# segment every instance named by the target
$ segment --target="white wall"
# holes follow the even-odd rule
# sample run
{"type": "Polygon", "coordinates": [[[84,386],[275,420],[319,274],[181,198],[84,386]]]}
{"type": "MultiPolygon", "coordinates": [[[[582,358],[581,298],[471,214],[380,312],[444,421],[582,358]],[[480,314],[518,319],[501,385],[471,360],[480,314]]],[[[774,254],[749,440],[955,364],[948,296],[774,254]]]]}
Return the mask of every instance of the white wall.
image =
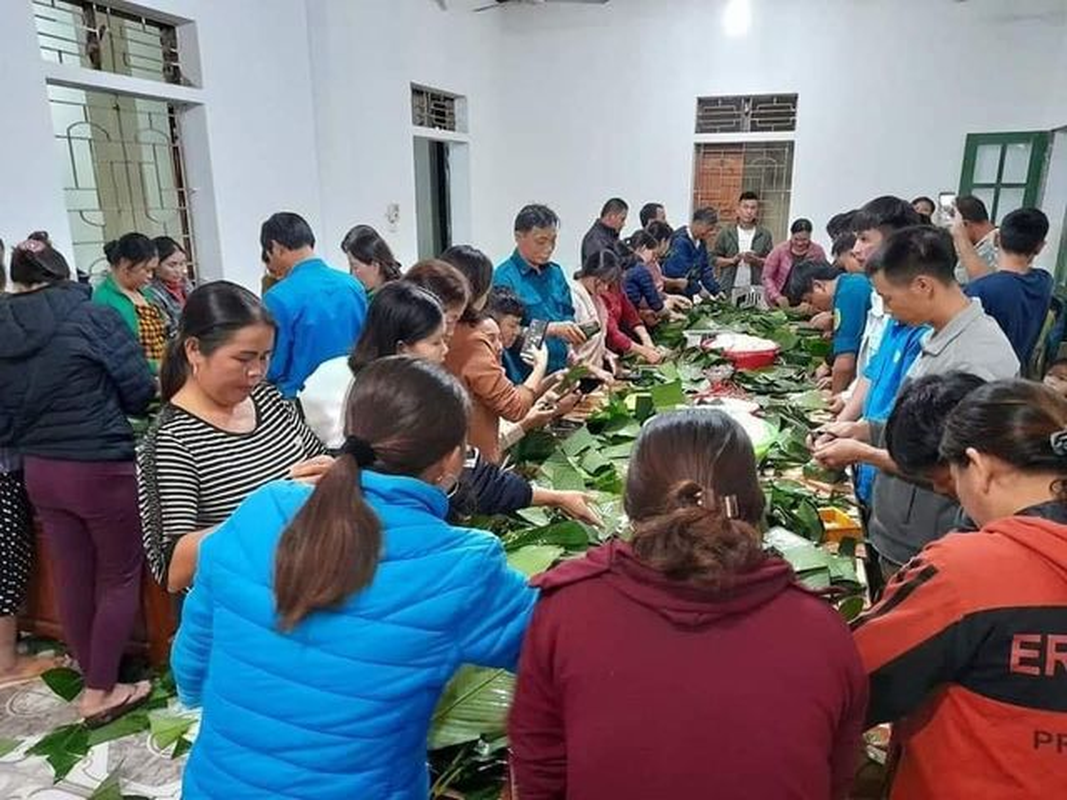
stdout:
{"type": "Polygon", "coordinates": [[[532,156],[509,161],[494,201],[510,207],[535,199],[552,204],[563,219],[559,259],[573,265],[580,238],[606,198],[617,193],[629,200],[634,213],[647,200],[665,201],[671,223],[682,224],[691,208],[695,99],[701,95],[792,91],[800,93],[791,216],[808,216],[821,228],[829,216],[884,193],[933,195],[958,186],[966,132],[1050,129],[1061,106],[1054,81],[1067,38],[1063,0],[1021,0],[1010,5],[994,0],[954,3],[947,0],[752,0],[754,29],[746,38],[726,39],[722,33],[723,0],[614,0],[607,6],[548,6],[510,9],[503,15],[503,54],[508,84],[501,96],[504,119],[526,121],[508,130],[510,148],[532,156]]]}
{"type": "Polygon", "coordinates": [[[307,0],[323,213],[324,252],[332,259],[344,262],[338,246],[343,234],[356,223],[372,224],[390,242],[399,260],[408,266],[416,259],[415,190],[410,86],[411,82],[468,97],[472,241],[496,256],[510,236],[512,211],[498,207],[500,169],[506,159],[503,143],[517,123],[498,116],[500,16],[459,11],[443,12],[428,0],[307,0]],[[392,230],[384,219],[388,204],[399,204],[399,224],[392,230]]]}
{"type": "MultiPolygon", "coordinates": [[[[183,117],[192,199],[203,274],[208,277],[225,277],[256,287],[261,273],[258,238],[260,223],[275,210],[288,209],[303,213],[315,227],[321,219],[304,0],[149,0],[143,4],[160,13],[194,21],[203,91],[185,93],[205,103],[183,117]]],[[[45,65],[38,52],[30,0],[4,0],[5,44],[0,50],[0,96],[6,105],[0,150],[0,236],[17,240],[36,227],[48,229],[59,246],[69,253],[69,232],[45,86],[45,65]]]]}

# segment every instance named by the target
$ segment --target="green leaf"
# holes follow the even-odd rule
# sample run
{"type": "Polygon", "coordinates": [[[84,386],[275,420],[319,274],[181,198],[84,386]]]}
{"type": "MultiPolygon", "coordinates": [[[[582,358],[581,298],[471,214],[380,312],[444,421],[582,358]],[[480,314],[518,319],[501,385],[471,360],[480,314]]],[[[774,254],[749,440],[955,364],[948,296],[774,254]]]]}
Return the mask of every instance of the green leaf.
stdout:
{"type": "Polygon", "coordinates": [[[770,339],[778,344],[782,352],[787,352],[795,348],[799,342],[799,338],[796,333],[786,327],[771,330],[766,334],[766,338],[770,339]]]}
{"type": "Polygon", "coordinates": [[[839,612],[846,621],[850,622],[861,615],[865,607],[864,598],[859,595],[853,595],[842,600],[837,606],[839,612]]]}
{"type": "Polygon", "coordinates": [[[504,537],[503,545],[507,551],[514,551],[530,545],[550,545],[563,547],[567,549],[583,549],[589,546],[589,538],[585,526],[575,521],[570,520],[544,526],[517,531],[504,537]]]}
{"type": "Polygon", "coordinates": [[[824,410],[828,408],[828,402],[825,394],[821,390],[813,389],[803,392],[793,394],[789,396],[789,402],[793,407],[811,411],[820,410],[824,410]]]}
{"type": "Polygon", "coordinates": [[[140,708],[123,716],[104,726],[89,731],[89,748],[95,747],[99,744],[139,733],[150,729],[150,722],[147,708],[140,708]]]}
{"type": "Polygon", "coordinates": [[[654,386],[650,389],[650,393],[653,405],[657,411],[669,409],[685,404],[686,398],[680,379],[670,383],[654,386]]]}
{"type": "Polygon", "coordinates": [[[541,472],[549,482],[552,488],[563,491],[570,490],[585,490],[585,479],[565,454],[560,451],[550,456],[541,466],[541,472]]]}
{"type": "Polygon", "coordinates": [[[57,728],[37,742],[27,751],[28,755],[44,757],[52,767],[54,775],[54,782],[58,783],[83,759],[88,755],[89,747],[88,729],[81,722],[57,728]]]}
{"type": "Polygon", "coordinates": [[[18,748],[22,743],[22,741],[14,738],[0,737],[0,758],[3,758],[18,748]]]}
{"type": "Polygon", "coordinates": [[[171,756],[171,760],[176,760],[181,758],[188,753],[192,746],[192,741],[183,735],[176,743],[171,756]]]}
{"type": "Polygon", "coordinates": [[[572,457],[576,457],[587,450],[596,446],[597,442],[587,427],[583,426],[577,430],[561,444],[561,449],[566,455],[572,457]]]}
{"type": "Polygon", "coordinates": [[[612,462],[596,449],[591,449],[586,451],[580,463],[580,468],[591,475],[595,475],[603,470],[613,468],[612,462]]]}
{"type": "Polygon", "coordinates": [[[549,545],[529,545],[507,553],[507,559],[510,566],[529,577],[545,571],[565,553],[564,547],[549,545]]]}
{"type": "Polygon", "coordinates": [[[613,460],[629,459],[632,454],[633,448],[633,442],[629,441],[624,443],[601,448],[600,452],[605,458],[613,460]]]}
{"type": "Polygon", "coordinates": [[[815,504],[810,499],[804,499],[797,504],[794,514],[802,529],[796,531],[817,544],[823,542],[825,538],[825,528],[815,504]]]}
{"type": "Polygon", "coordinates": [[[123,800],[119,778],[119,770],[117,769],[112,772],[106,778],[89,797],[89,800],[123,800]]]}
{"type": "Polygon", "coordinates": [[[75,670],[67,667],[58,667],[42,673],[41,677],[45,684],[57,695],[67,702],[73,701],[81,692],[84,686],[83,676],[75,670]]]}
{"type": "Polygon", "coordinates": [[[434,750],[455,745],[485,737],[502,736],[506,730],[506,721],[514,690],[514,677],[504,670],[494,670],[469,666],[464,666],[456,674],[452,681],[446,686],[433,717],[428,749],[434,750]]]}
{"type": "Polygon", "coordinates": [[[158,749],[163,750],[183,737],[189,730],[195,722],[195,717],[169,714],[154,714],[149,716],[151,735],[154,743],[158,749]]]}
{"type": "MultiPolygon", "coordinates": [[[[548,510],[542,507],[530,507],[517,511],[516,515],[526,522],[537,527],[544,527],[551,524],[551,516],[548,510]]],[[[472,523],[472,527],[481,527],[472,523]]]]}

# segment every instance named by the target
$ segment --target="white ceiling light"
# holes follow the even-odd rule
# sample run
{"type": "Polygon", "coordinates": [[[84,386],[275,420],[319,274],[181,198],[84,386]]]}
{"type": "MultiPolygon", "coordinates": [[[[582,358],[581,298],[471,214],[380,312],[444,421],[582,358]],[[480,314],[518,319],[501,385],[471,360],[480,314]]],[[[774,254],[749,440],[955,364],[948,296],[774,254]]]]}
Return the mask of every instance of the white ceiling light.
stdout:
{"type": "Polygon", "coordinates": [[[738,38],[747,35],[752,25],[752,12],[750,0],[729,0],[724,10],[723,19],[724,30],[727,36],[738,38]]]}

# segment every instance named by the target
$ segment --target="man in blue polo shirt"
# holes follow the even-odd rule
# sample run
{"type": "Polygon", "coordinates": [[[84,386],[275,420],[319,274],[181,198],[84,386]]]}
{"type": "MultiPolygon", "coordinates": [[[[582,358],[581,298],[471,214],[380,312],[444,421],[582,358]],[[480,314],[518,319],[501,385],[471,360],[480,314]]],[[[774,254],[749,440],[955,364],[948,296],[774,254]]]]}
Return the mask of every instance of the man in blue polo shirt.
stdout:
{"type": "Polygon", "coordinates": [[[857,360],[864,334],[868,312],[871,306],[872,285],[865,275],[844,273],[840,268],[823,261],[806,261],[795,266],[785,293],[791,305],[808,304],[820,311],[833,311],[834,319],[832,351],[832,393],[836,395],[848,387],[856,376],[857,360]]]}
{"type": "MultiPolygon", "coordinates": [[[[562,268],[551,260],[557,241],[559,219],[551,209],[543,205],[528,205],[519,212],[515,220],[514,229],[516,248],[511,257],[496,267],[492,284],[510,289],[516,294],[525,306],[524,326],[535,320],[547,321],[546,341],[549,351],[549,373],[557,371],[567,366],[568,345],[580,345],[587,339],[574,320],[574,310],[570,288],[562,268]]],[[[511,364],[528,374],[531,368],[514,359],[511,364]]]]}
{"type": "Polygon", "coordinates": [[[308,378],[323,362],[349,353],[361,334],[367,310],[367,298],[362,284],[346,272],[334,269],[314,254],[315,237],[308,223],[296,213],[282,212],[274,215],[262,224],[260,239],[267,271],[279,281],[264,295],[264,302],[278,326],[267,379],[287,398],[295,398],[308,378]]]}

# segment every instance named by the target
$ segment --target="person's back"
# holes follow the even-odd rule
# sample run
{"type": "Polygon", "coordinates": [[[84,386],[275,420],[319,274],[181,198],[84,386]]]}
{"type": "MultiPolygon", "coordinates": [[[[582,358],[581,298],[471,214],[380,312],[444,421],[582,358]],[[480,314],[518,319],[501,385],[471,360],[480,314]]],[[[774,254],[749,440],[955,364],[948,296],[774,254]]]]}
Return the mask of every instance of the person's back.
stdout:
{"type": "Polygon", "coordinates": [[[137,342],[115,310],[90,302],[90,288],[73,282],[60,282],[36,290],[0,298],[0,383],[4,388],[0,409],[0,441],[15,444],[24,455],[79,461],[117,461],[133,459],[133,433],[125,415],[143,412],[155,393],[154,383],[137,342]]]}
{"type": "Polygon", "coordinates": [[[568,797],[645,800],[656,798],[793,798],[814,800],[843,797],[850,786],[865,710],[867,686],[859,658],[842,618],[827,603],[797,586],[789,565],[762,552],[753,524],[762,516],[763,504],[750,442],[735,421],[718,411],[692,410],[657,416],[642,429],[628,473],[625,504],[634,529],[630,543],[609,543],[534,580],[542,591],[524,646],[509,731],[517,794],[526,800],[568,797]]]}
{"type": "Polygon", "coordinates": [[[267,380],[276,385],[286,398],[296,398],[307,378],[324,362],[347,354],[359,338],[367,312],[367,296],[363,285],[349,273],[334,269],[314,254],[315,238],[308,223],[296,214],[284,212],[274,215],[263,224],[260,236],[266,267],[271,274],[282,279],[266,292],[263,299],[277,326],[277,335],[267,380]]]}
{"type": "MultiPolygon", "coordinates": [[[[849,778],[830,769],[831,754],[846,760],[859,732],[865,691],[861,667],[846,627],[826,602],[798,587],[787,564],[774,558],[726,592],[706,592],[673,582],[639,562],[626,544],[608,545],[535,581],[543,592],[526,647],[543,657],[537,671],[559,675],[560,694],[554,702],[566,719],[566,797],[628,799],[699,797],[714,785],[716,798],[832,798],[849,778]]],[[[534,700],[516,707],[513,728],[534,737],[546,720],[546,709],[534,700]]],[[[538,786],[519,781],[522,798],[562,797],[538,786]]],[[[526,655],[519,679],[525,679],[526,655]]]]}
{"type": "Polygon", "coordinates": [[[264,302],[278,322],[278,347],[288,344],[288,352],[278,354],[287,361],[289,368],[276,374],[272,362],[271,378],[288,398],[295,395],[313,372],[328,360],[346,355],[358,339],[366,316],[367,304],[366,293],[358,280],[316,258],[297,265],[289,275],[266,294],[264,302]],[[283,329],[289,332],[288,341],[283,341],[283,329]]]}
{"type": "Polygon", "coordinates": [[[981,277],[967,285],[966,292],[970,297],[981,300],[984,311],[996,320],[1007,337],[1021,364],[1026,365],[1029,361],[1045,322],[1052,296],[1053,282],[1051,274],[1041,269],[1031,269],[1023,273],[999,271],[981,277]]]}
{"type": "Polygon", "coordinates": [[[1034,268],[1033,261],[1044,248],[1048,227],[1048,220],[1044,213],[1034,208],[1024,208],[1012,212],[1004,218],[998,236],[1000,244],[997,270],[978,278],[967,285],[966,292],[970,297],[979,299],[986,313],[995,319],[1007,337],[1025,372],[1046,321],[1051,301],[1054,280],[1049,272],[1034,268]]]}
{"type": "Polygon", "coordinates": [[[447,526],[448,486],[462,468],[465,401],[461,387],[437,366],[396,356],[364,367],[345,412],[350,436],[337,463],[315,488],[286,482],[271,483],[251,496],[217,532],[202,542],[195,585],[186,602],[171,661],[181,698],[188,706],[203,705],[203,722],[184,774],[184,798],[292,797],[424,800],[429,793],[424,751],[431,717],[442,688],[462,662],[513,669],[534,598],[523,577],[508,567],[499,540],[490,534],[447,526]]]}
{"type": "Polygon", "coordinates": [[[872,682],[868,723],[893,722],[899,756],[890,797],[901,800],[968,798],[998,800],[1067,796],[1067,780],[1058,733],[1067,729],[1067,705],[1063,688],[1065,654],[1062,634],[1067,628],[1067,508],[1062,483],[1067,461],[1067,401],[1040,384],[1013,379],[980,386],[967,393],[944,422],[939,452],[949,470],[965,512],[980,530],[947,536],[927,546],[891,581],[881,601],[854,624],[854,635],[872,682]]]}

